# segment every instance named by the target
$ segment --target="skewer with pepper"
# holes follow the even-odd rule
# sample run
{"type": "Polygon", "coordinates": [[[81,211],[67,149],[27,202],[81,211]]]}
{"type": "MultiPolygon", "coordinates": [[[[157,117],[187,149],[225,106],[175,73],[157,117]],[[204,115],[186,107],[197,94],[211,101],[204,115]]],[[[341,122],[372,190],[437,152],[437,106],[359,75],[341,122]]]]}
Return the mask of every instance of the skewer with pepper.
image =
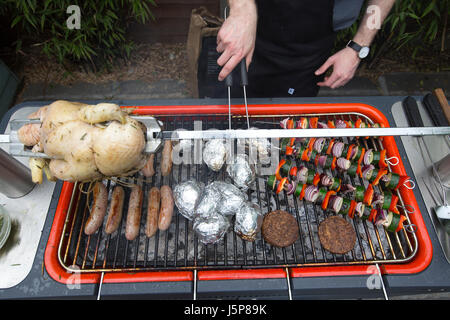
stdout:
{"type": "MultiPolygon", "coordinates": [[[[291,156],[297,159],[308,162],[314,161],[315,165],[323,167],[326,166],[333,169],[347,170],[351,168],[352,173],[358,173],[360,177],[368,179],[374,173],[373,180],[377,175],[381,176],[387,174],[387,170],[388,164],[396,166],[399,162],[396,157],[386,158],[386,149],[378,151],[371,149],[366,149],[354,143],[345,143],[337,139],[311,138],[298,139],[301,145],[294,145],[297,139],[293,138],[281,139],[281,152],[287,156],[291,156]],[[396,159],[396,162],[392,162],[391,159],[396,159]]],[[[308,118],[302,117],[296,123],[293,119],[287,118],[279,122],[282,128],[308,128],[349,127],[356,127],[358,128],[370,126],[359,119],[354,123],[352,121],[336,120],[336,126],[334,121],[328,121],[328,125],[318,121],[318,117],[308,118]]],[[[374,127],[380,127],[376,123],[374,127]]]]}
{"type": "MultiPolygon", "coordinates": [[[[370,182],[374,186],[378,185],[381,182],[385,189],[396,190],[403,185],[409,188],[408,183],[410,180],[409,176],[405,175],[400,175],[396,173],[390,172],[386,169],[379,169],[372,166],[363,170],[360,177],[370,182]]],[[[316,175],[320,175],[315,170],[309,169],[305,166],[301,165],[297,167],[296,162],[290,159],[281,159],[275,173],[276,180],[280,180],[285,177],[289,178],[291,181],[295,182],[299,181],[304,182],[309,176],[311,182],[316,175]]],[[[339,165],[339,159],[334,159],[331,161],[325,161],[325,164],[315,162],[316,167],[320,167],[323,169],[330,169],[334,170],[336,166],[343,169],[343,165],[339,165]]],[[[356,164],[352,163],[345,172],[351,177],[356,178],[358,170],[356,164]]],[[[317,181],[318,177],[315,178],[317,181]]]]}
{"type": "Polygon", "coordinates": [[[398,197],[389,190],[383,191],[380,193],[375,192],[371,183],[366,189],[364,186],[352,186],[348,184],[340,186],[335,178],[327,186],[322,182],[326,176],[322,176],[319,180],[315,174],[314,178],[308,177],[307,183],[299,182],[295,185],[290,183],[287,177],[278,180],[275,175],[270,175],[267,180],[267,187],[278,194],[284,190],[288,194],[293,194],[297,199],[320,205],[323,210],[330,210],[337,214],[347,215],[352,219],[356,216],[363,220],[367,220],[378,225],[383,225],[389,232],[397,232],[403,228],[403,224],[406,219],[397,209],[398,197]],[[341,195],[337,195],[339,191],[341,195]]]}

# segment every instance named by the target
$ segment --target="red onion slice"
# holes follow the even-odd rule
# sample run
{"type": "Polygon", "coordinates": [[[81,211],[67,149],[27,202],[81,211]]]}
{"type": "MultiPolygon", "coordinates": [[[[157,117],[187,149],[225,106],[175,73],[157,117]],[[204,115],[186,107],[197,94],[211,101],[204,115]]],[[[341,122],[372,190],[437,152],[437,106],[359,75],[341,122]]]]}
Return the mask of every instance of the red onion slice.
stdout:
{"type": "Polygon", "coordinates": [[[329,208],[336,213],[338,213],[341,209],[343,202],[343,198],[339,196],[333,195],[331,195],[329,200],[328,207],[329,208]]]}
{"type": "Polygon", "coordinates": [[[359,146],[355,145],[352,149],[350,157],[350,159],[354,160],[355,157],[359,148],[359,146]]]}
{"type": "Polygon", "coordinates": [[[383,209],[379,208],[378,207],[377,212],[375,219],[375,223],[376,225],[380,225],[382,224],[386,221],[387,217],[383,209]]]}
{"type": "Polygon", "coordinates": [[[340,157],[342,154],[344,147],[345,146],[343,142],[335,142],[332,148],[332,152],[335,157],[340,157]]]}
{"type": "Polygon", "coordinates": [[[349,169],[351,165],[351,161],[350,161],[342,157],[337,159],[337,164],[338,168],[339,168],[346,171],[347,170],[349,169]]]}
{"type": "Polygon", "coordinates": [[[340,191],[344,194],[353,193],[356,189],[357,188],[350,184],[344,184],[343,186],[342,184],[340,191]]]}
{"type": "Polygon", "coordinates": [[[323,129],[328,128],[327,124],[322,122],[318,122],[317,125],[317,127],[323,129]]]}
{"type": "Polygon", "coordinates": [[[281,120],[280,123],[281,128],[286,129],[287,127],[287,123],[289,120],[289,118],[284,118],[286,119],[281,120]]]}
{"type": "Polygon", "coordinates": [[[320,177],[321,177],[321,178],[320,182],[322,186],[324,186],[328,187],[332,185],[333,183],[333,177],[329,176],[330,175],[324,174],[322,173],[320,177]]]}
{"type": "Polygon", "coordinates": [[[290,195],[294,193],[295,187],[295,183],[286,183],[284,186],[284,188],[286,191],[288,195],[290,195]]]}
{"type": "Polygon", "coordinates": [[[319,191],[317,187],[312,185],[308,185],[305,190],[305,194],[304,199],[307,201],[312,202],[314,203],[317,199],[319,195],[319,191]]]}
{"type": "Polygon", "coordinates": [[[368,149],[365,153],[364,156],[363,161],[365,165],[369,165],[371,163],[372,157],[372,153],[373,153],[372,149],[368,149]]]}
{"type": "Polygon", "coordinates": [[[358,217],[362,217],[363,214],[365,209],[365,206],[363,202],[358,202],[356,206],[355,207],[355,211],[358,217]]]}
{"type": "Polygon", "coordinates": [[[373,165],[367,165],[362,168],[362,175],[363,179],[369,179],[372,173],[375,168],[373,165]]]}
{"type": "Polygon", "coordinates": [[[319,156],[318,163],[318,164],[320,167],[324,167],[327,157],[326,155],[322,155],[324,156],[319,156]]]}
{"type": "Polygon", "coordinates": [[[324,139],[326,138],[318,138],[314,143],[314,148],[317,152],[321,153],[324,146],[326,140],[324,139]]]}
{"type": "Polygon", "coordinates": [[[308,170],[308,168],[304,166],[300,166],[298,169],[297,176],[297,181],[302,183],[305,184],[307,180],[308,170]]]}
{"type": "Polygon", "coordinates": [[[392,175],[393,174],[389,173],[384,175],[381,177],[381,180],[386,183],[390,182],[392,175]]]}
{"type": "Polygon", "coordinates": [[[375,192],[372,202],[372,206],[375,207],[376,207],[377,204],[382,204],[384,200],[384,196],[385,195],[381,194],[375,192]]]}
{"type": "Polygon", "coordinates": [[[346,128],[347,126],[348,125],[344,122],[346,121],[341,120],[337,120],[335,123],[335,127],[338,128],[346,128]]]}

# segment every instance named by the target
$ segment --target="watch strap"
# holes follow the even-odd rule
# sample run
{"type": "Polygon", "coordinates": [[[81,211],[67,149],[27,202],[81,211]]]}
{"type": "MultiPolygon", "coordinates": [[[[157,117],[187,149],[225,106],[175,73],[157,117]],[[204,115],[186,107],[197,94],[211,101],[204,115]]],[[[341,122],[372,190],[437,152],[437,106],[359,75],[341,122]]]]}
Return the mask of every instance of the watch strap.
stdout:
{"type": "Polygon", "coordinates": [[[362,48],[362,46],[361,46],[352,40],[350,40],[347,45],[347,47],[349,47],[353,49],[357,52],[359,53],[362,48]]]}

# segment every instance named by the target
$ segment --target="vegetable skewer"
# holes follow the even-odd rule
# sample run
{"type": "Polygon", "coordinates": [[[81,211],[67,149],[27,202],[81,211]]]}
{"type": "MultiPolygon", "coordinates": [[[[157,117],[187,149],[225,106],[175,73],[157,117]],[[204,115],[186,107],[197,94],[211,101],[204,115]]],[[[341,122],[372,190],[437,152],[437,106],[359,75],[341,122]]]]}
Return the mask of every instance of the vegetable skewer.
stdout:
{"type": "Polygon", "coordinates": [[[286,177],[279,182],[274,175],[267,177],[267,187],[278,194],[284,190],[288,194],[292,194],[300,200],[304,200],[321,206],[323,210],[330,210],[335,213],[346,215],[353,219],[355,215],[363,220],[367,220],[378,225],[383,225],[388,231],[397,232],[403,228],[403,224],[406,218],[400,214],[397,208],[398,197],[388,190],[379,194],[375,192],[371,184],[366,189],[362,186],[357,186],[341,190],[344,195],[338,195],[339,190],[331,190],[324,186],[320,186],[300,182],[294,187],[286,177]],[[350,198],[343,196],[351,194],[350,198]]]}

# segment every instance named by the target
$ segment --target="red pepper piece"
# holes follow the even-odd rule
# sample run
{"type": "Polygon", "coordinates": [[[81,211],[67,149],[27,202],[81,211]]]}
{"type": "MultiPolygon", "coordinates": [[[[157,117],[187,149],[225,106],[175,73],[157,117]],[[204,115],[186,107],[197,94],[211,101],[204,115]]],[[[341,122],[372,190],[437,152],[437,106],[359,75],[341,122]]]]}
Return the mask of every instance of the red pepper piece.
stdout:
{"type": "Polygon", "coordinates": [[[401,214],[400,219],[398,226],[395,231],[395,232],[399,232],[402,228],[403,230],[403,226],[405,219],[406,221],[406,217],[402,215],[401,214]]]}
{"type": "Polygon", "coordinates": [[[303,184],[301,192],[299,198],[299,200],[303,200],[303,199],[305,195],[306,184],[303,184]]]}
{"type": "Polygon", "coordinates": [[[354,214],[357,203],[356,201],[352,200],[351,201],[350,207],[349,209],[348,216],[352,219],[354,218],[354,214]]]}
{"type": "Polygon", "coordinates": [[[318,121],[318,117],[312,117],[314,118],[310,118],[309,124],[310,128],[317,128],[318,121]]]}
{"type": "Polygon", "coordinates": [[[278,184],[276,191],[276,194],[278,194],[283,190],[284,186],[288,180],[287,178],[283,178],[278,184]]]}
{"type": "Polygon", "coordinates": [[[388,167],[387,163],[385,159],[386,159],[386,149],[382,149],[380,152],[379,168],[386,168],[388,167]]]}
{"type": "Polygon", "coordinates": [[[284,178],[282,177],[281,177],[279,173],[282,166],[285,164],[286,160],[284,159],[282,159],[279,164],[276,171],[275,175],[277,179],[277,180],[281,180],[284,178]]]}
{"type": "Polygon", "coordinates": [[[350,160],[351,154],[353,149],[355,145],[353,144],[351,144],[348,149],[348,151],[346,157],[347,160],[350,160]]]}
{"type": "Polygon", "coordinates": [[[330,155],[332,148],[334,144],[334,141],[336,140],[332,139],[331,139],[326,152],[327,155],[330,155]]]}
{"type": "Polygon", "coordinates": [[[372,209],[368,218],[368,221],[373,222],[374,222],[374,219],[377,213],[377,210],[376,209],[372,209]]]}
{"type": "Polygon", "coordinates": [[[293,154],[294,149],[292,147],[288,146],[286,146],[286,150],[285,154],[290,156],[291,155],[293,154]]]}
{"type": "Polygon", "coordinates": [[[368,189],[367,187],[366,191],[364,195],[364,199],[363,200],[366,205],[370,206],[372,202],[374,193],[374,190],[372,184],[369,184],[368,189]]]}
{"type": "Polygon", "coordinates": [[[397,185],[393,190],[397,190],[398,189],[403,185],[404,185],[404,183],[410,179],[410,177],[406,175],[402,176],[400,176],[399,181],[397,185]]]}
{"type": "Polygon", "coordinates": [[[394,212],[392,213],[400,214],[399,209],[398,211],[397,204],[399,199],[397,195],[392,194],[391,199],[391,201],[390,206],[388,210],[394,212]]]}
{"type": "Polygon", "coordinates": [[[314,142],[316,141],[316,138],[311,138],[309,141],[307,148],[307,149],[311,151],[312,150],[314,146],[314,142]]]}
{"type": "Polygon", "coordinates": [[[331,164],[331,169],[334,170],[335,170],[337,162],[337,158],[335,157],[334,157],[331,164]]]}
{"type": "Polygon", "coordinates": [[[319,173],[316,173],[313,179],[313,185],[317,186],[320,181],[321,180],[320,175],[319,173]]]}
{"type": "Polygon", "coordinates": [[[322,203],[322,209],[325,210],[326,210],[326,209],[328,205],[329,199],[332,194],[336,194],[336,192],[334,191],[328,191],[326,194],[324,199],[322,203]]]}
{"type": "Polygon", "coordinates": [[[382,177],[388,173],[389,172],[385,169],[386,170],[379,170],[377,176],[373,181],[372,183],[374,186],[378,185],[379,182],[382,177]]]}

